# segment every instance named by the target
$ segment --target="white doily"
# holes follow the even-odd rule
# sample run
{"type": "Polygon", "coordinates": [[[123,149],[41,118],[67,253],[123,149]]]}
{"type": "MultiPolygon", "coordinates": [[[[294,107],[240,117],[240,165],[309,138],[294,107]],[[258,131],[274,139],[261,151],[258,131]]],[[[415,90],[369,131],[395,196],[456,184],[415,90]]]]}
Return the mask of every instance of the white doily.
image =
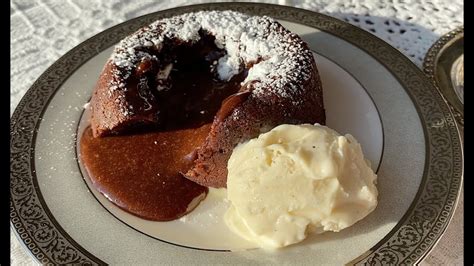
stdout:
{"type": "MultiPolygon", "coordinates": [[[[136,1],[62,0],[12,0],[11,5],[11,103],[10,108],[12,112],[26,91],[45,69],[62,55],[81,42],[107,28],[135,17],[156,11],[178,6],[212,1],[187,0],[165,1],[148,0],[136,1]]],[[[355,1],[337,0],[275,1],[268,0],[263,2],[294,6],[311,10],[337,17],[371,32],[400,50],[419,66],[430,46],[443,34],[463,24],[463,0],[405,0],[380,1],[366,0],[355,1]]],[[[32,261],[21,248],[17,240],[11,237],[12,243],[12,265],[32,263],[32,261]]]]}

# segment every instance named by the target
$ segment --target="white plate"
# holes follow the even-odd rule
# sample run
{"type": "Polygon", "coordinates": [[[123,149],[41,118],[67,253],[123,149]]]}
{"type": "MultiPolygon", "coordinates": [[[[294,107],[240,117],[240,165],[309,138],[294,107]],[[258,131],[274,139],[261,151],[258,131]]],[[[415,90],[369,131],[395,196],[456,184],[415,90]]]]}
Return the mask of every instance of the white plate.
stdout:
{"type": "Polygon", "coordinates": [[[22,241],[40,262],[67,263],[154,264],[158,263],[189,264],[211,264],[215,263],[254,264],[266,263],[305,264],[380,263],[413,263],[424,257],[444,231],[454,210],[462,177],[462,152],[457,128],[452,115],[440,96],[419,70],[409,60],[379,39],[344,22],[315,13],[281,6],[257,4],[207,4],[162,11],[129,21],[101,33],[78,46],[59,60],[38,79],[18,106],[12,118],[11,209],[11,222],[22,241]],[[137,28],[158,18],[201,9],[234,9],[244,12],[270,15],[280,20],[283,25],[301,36],[314,52],[323,84],[325,106],[327,110],[327,124],[343,134],[350,133],[360,141],[364,151],[378,175],[379,205],[373,213],[353,226],[340,232],[312,236],[302,243],[270,254],[260,250],[226,252],[240,248],[241,242],[227,230],[220,219],[225,206],[212,194],[195,210],[184,219],[165,223],[145,221],[121,211],[93,189],[89,189],[87,176],[83,176],[76,155],[76,138],[83,115],[83,105],[87,103],[99,74],[114,44],[137,28]]]}

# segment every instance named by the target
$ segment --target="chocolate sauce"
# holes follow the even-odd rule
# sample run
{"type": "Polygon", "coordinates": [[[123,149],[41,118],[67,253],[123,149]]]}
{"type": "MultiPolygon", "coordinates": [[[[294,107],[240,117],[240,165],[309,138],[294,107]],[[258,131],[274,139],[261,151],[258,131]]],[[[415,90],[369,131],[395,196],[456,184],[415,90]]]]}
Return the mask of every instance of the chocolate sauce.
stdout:
{"type": "Polygon", "coordinates": [[[160,68],[147,61],[140,62],[136,74],[146,78],[146,83],[137,85],[149,87],[158,103],[160,124],[152,130],[136,132],[131,134],[94,138],[91,128],[87,128],[82,135],[80,146],[80,152],[82,160],[94,186],[111,201],[123,209],[142,218],[159,221],[166,221],[179,218],[191,210],[196,204],[195,198],[206,195],[208,189],[184,178],[182,174],[190,169],[196,156],[196,150],[205,140],[210,130],[211,124],[222,103],[222,110],[218,117],[227,116],[237,104],[247,97],[248,93],[236,94],[240,88],[240,84],[247,74],[244,70],[227,82],[217,79],[215,66],[218,58],[224,53],[216,47],[212,38],[203,36],[202,41],[192,46],[183,45],[175,47],[158,55],[163,66],[173,64],[168,80],[167,89],[159,89],[155,78],[160,68]]]}
{"type": "Polygon", "coordinates": [[[218,121],[222,121],[229,116],[234,109],[244,101],[247,99],[251,92],[249,91],[241,91],[243,92],[236,93],[231,95],[225,99],[223,101],[219,110],[216,115],[216,117],[218,121]]]}
{"type": "Polygon", "coordinates": [[[192,161],[181,159],[194,150],[206,137],[209,131],[210,125],[206,124],[198,128],[192,128],[173,131],[151,132],[142,134],[114,136],[99,138],[94,138],[90,126],[86,129],[81,139],[81,157],[94,186],[111,201],[123,209],[133,214],[146,219],[160,221],[166,221],[176,219],[187,213],[193,199],[207,193],[207,188],[199,185],[183,177],[180,173],[188,170],[192,161]]]}

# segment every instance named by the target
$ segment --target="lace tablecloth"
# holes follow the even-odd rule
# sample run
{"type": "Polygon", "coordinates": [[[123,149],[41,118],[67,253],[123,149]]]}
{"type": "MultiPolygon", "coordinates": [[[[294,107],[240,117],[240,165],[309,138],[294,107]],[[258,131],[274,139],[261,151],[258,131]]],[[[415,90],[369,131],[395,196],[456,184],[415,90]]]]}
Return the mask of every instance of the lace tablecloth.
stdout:
{"type": "MultiPolygon", "coordinates": [[[[157,1],[153,0],[133,1],[67,0],[12,0],[11,5],[11,102],[10,109],[12,113],[23,95],[44,70],[62,55],[79,43],[109,27],[141,15],[177,6],[208,2],[195,0],[157,1]]],[[[275,1],[268,0],[263,2],[300,7],[337,17],[371,32],[396,47],[420,67],[425,54],[429,48],[441,35],[463,24],[463,0],[410,0],[382,1],[368,0],[356,1],[334,0],[275,1]]],[[[461,265],[463,261],[463,200],[461,199],[454,218],[440,242],[425,260],[424,263],[432,265],[461,265]]],[[[12,232],[10,237],[11,241],[11,265],[29,265],[34,263],[12,232]]]]}

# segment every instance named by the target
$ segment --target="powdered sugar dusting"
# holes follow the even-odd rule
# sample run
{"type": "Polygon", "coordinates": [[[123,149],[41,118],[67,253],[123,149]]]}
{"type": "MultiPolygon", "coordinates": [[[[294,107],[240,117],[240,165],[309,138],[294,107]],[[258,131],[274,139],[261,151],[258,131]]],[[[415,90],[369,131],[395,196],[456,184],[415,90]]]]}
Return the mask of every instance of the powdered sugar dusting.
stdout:
{"type": "MultiPolygon", "coordinates": [[[[207,31],[215,37],[215,43],[217,47],[225,49],[227,53],[217,61],[217,74],[221,80],[227,81],[240,72],[244,67],[254,64],[249,70],[248,75],[242,83],[244,87],[247,83],[253,94],[260,94],[267,90],[283,97],[290,97],[300,89],[301,81],[309,78],[312,70],[312,55],[302,40],[269,17],[262,17],[252,16],[232,11],[202,11],[194,13],[189,13],[157,21],[131,35],[123,40],[116,46],[111,59],[119,70],[110,87],[114,89],[124,87],[119,81],[127,79],[142,60],[157,60],[156,56],[151,54],[152,49],[156,54],[161,51],[165,39],[176,39],[193,43],[200,39],[200,30],[207,31]]],[[[164,74],[170,74],[166,70],[164,74]]]]}

